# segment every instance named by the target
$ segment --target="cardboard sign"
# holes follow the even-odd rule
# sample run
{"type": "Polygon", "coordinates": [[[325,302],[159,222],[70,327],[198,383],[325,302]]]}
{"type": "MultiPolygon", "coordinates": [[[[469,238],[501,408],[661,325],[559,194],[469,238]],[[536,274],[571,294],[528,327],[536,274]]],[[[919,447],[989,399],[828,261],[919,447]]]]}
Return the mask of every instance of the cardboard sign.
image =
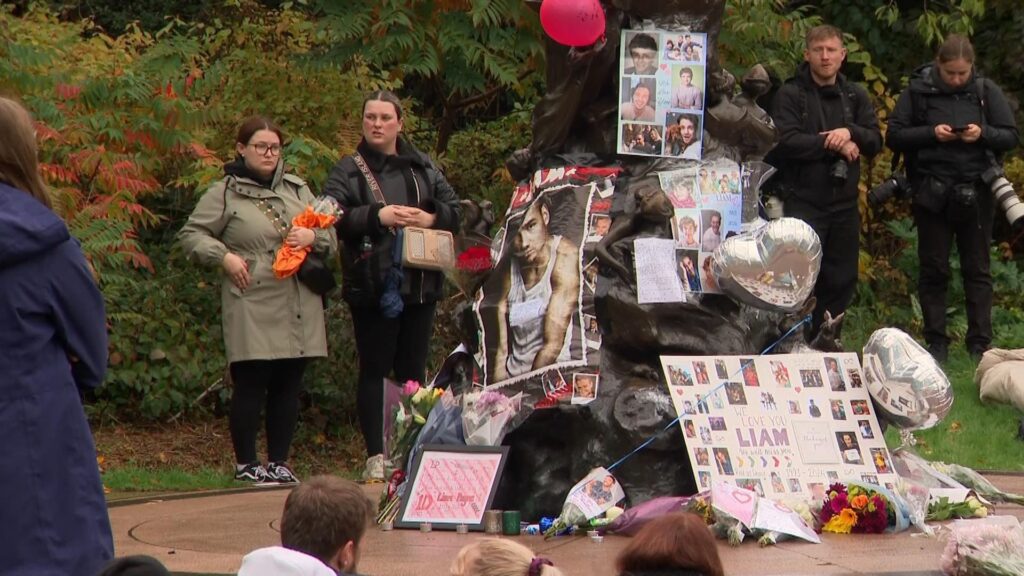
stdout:
{"type": "Polygon", "coordinates": [[[893,487],[897,477],[863,380],[856,353],[829,354],[815,353],[807,354],[755,356],[663,356],[661,360],[671,396],[680,419],[689,458],[699,487],[707,490],[715,481],[724,481],[773,499],[799,497],[821,500],[830,482],[852,480],[893,487]]]}
{"type": "Polygon", "coordinates": [[[457,446],[449,445],[426,445],[418,455],[414,463],[396,526],[404,528],[415,528],[428,521],[434,529],[454,529],[462,523],[471,530],[482,531],[484,511],[490,508],[508,453],[508,447],[457,446]]]}

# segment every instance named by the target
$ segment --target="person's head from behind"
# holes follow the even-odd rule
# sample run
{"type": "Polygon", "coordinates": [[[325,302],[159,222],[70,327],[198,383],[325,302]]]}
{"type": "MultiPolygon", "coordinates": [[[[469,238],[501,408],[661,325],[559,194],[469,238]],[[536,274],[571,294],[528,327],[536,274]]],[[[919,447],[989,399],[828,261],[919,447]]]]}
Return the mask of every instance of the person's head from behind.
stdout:
{"type": "Polygon", "coordinates": [[[948,36],[938,50],[936,57],[936,66],[942,82],[952,88],[959,88],[965,85],[971,78],[975,59],[975,51],[969,40],[964,36],[953,34],[948,36]]]}
{"type": "Polygon", "coordinates": [[[634,73],[639,74],[646,74],[653,73],[655,66],[655,61],[658,49],[656,40],[651,35],[640,33],[634,36],[630,41],[628,45],[628,50],[633,63],[634,73]]]}
{"type": "Polygon", "coordinates": [[[395,94],[386,90],[379,90],[371,93],[364,99],[363,108],[363,136],[366,143],[375,150],[386,155],[397,155],[397,145],[398,137],[403,127],[403,112],[401,102],[395,94]]]}
{"type": "Polygon", "coordinates": [[[240,126],[236,136],[236,151],[243,159],[247,168],[260,177],[266,179],[273,175],[279,162],[284,136],[282,130],[270,120],[261,116],[253,116],[244,121],[240,126]]]}
{"type": "Polygon", "coordinates": [[[810,28],[805,36],[804,60],[808,63],[812,77],[820,85],[826,85],[834,83],[847,52],[844,46],[841,32],[838,28],[828,25],[821,25],[810,28]]]}
{"type": "Polygon", "coordinates": [[[699,516],[689,513],[671,513],[653,520],[641,529],[619,555],[616,561],[616,568],[621,576],[651,572],[666,572],[674,570],[687,570],[707,576],[725,576],[715,541],[707,526],[699,516]]]}
{"type": "Polygon", "coordinates": [[[286,501],[281,521],[281,542],[283,547],[301,552],[317,558],[330,567],[343,572],[355,572],[360,554],[359,546],[373,513],[373,505],[356,483],[333,476],[321,475],[310,478],[291,491],[286,501]]]}
{"type": "Polygon", "coordinates": [[[538,263],[544,253],[549,237],[548,227],[550,220],[550,209],[546,195],[542,195],[526,210],[521,224],[513,241],[513,254],[518,258],[533,263],[538,263]]]}
{"type": "Polygon", "coordinates": [[[50,197],[38,169],[37,145],[31,116],[25,108],[16,101],[0,96],[0,182],[28,193],[47,207],[52,207],[50,197]]]}
{"type": "Polygon", "coordinates": [[[450,567],[450,576],[562,576],[563,573],[552,565],[549,560],[535,555],[530,549],[509,539],[485,539],[467,545],[461,549],[450,567]]]}
{"type": "Polygon", "coordinates": [[[115,559],[108,563],[104,568],[97,576],[170,576],[169,570],[155,558],[145,555],[133,555],[115,559]]]}

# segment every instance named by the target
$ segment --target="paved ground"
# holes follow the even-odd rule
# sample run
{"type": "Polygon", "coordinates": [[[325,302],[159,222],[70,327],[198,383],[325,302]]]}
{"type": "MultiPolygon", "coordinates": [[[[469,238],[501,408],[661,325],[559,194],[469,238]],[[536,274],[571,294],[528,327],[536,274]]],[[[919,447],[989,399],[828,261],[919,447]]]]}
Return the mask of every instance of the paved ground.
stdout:
{"type": "MultiPolygon", "coordinates": [[[[238,569],[242,556],[250,550],[279,543],[278,520],[287,492],[281,488],[189,498],[161,499],[117,504],[110,509],[117,555],[148,554],[157,557],[173,571],[185,573],[232,574],[238,569]]],[[[735,549],[722,542],[718,545],[729,576],[889,574],[905,576],[937,573],[939,558],[945,543],[944,537],[929,538],[913,530],[897,535],[824,535],[822,544],[787,542],[763,549],[750,541],[735,549]]],[[[451,559],[462,546],[485,535],[476,533],[465,535],[441,531],[427,533],[411,530],[379,531],[371,528],[364,543],[360,572],[373,576],[446,576],[451,559]]],[[[600,544],[591,543],[585,536],[563,537],[547,541],[539,536],[518,536],[519,541],[552,560],[569,575],[612,575],[615,556],[629,538],[609,536],[600,544]]],[[[1024,494],[1024,476],[988,476],[1001,489],[1024,494]]],[[[1024,521],[1024,507],[1000,505],[995,513],[1015,516],[1024,521]]],[[[368,485],[366,492],[375,502],[382,485],[368,485]]]]}

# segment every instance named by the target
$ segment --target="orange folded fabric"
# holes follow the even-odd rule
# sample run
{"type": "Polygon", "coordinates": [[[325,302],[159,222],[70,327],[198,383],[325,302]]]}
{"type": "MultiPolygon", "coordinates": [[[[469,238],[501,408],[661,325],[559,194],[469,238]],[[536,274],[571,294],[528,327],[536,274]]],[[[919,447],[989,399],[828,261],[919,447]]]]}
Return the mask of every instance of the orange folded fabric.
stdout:
{"type": "MultiPolygon", "coordinates": [[[[284,243],[277,253],[273,266],[275,277],[282,279],[294,275],[299,269],[311,249],[307,247],[295,249],[284,243]]],[[[292,220],[293,227],[318,228],[328,228],[336,222],[336,216],[314,212],[312,206],[307,206],[305,210],[292,220]]]]}

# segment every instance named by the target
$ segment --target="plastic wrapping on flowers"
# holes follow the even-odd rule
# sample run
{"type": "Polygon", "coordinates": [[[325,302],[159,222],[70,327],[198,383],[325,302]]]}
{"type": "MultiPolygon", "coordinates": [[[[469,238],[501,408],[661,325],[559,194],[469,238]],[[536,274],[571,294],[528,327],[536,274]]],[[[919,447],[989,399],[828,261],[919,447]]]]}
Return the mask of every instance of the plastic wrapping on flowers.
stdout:
{"type": "Polygon", "coordinates": [[[1011,529],[1001,525],[989,524],[975,525],[971,524],[954,528],[940,560],[940,566],[943,574],[949,576],[1019,576],[1024,573],[1024,527],[1019,525],[1011,529]]]}
{"type": "Polygon", "coordinates": [[[910,521],[908,507],[901,497],[886,489],[876,485],[851,482],[845,484],[836,482],[830,486],[821,507],[818,518],[823,532],[842,533],[879,533],[889,530],[899,532],[908,528],[910,521]]]}
{"type": "Polygon", "coordinates": [[[420,430],[426,422],[430,412],[443,392],[442,388],[428,387],[422,387],[418,382],[408,381],[402,387],[400,398],[394,410],[394,417],[390,436],[388,440],[387,452],[391,461],[396,464],[405,463],[408,455],[415,442],[420,430]]]}

